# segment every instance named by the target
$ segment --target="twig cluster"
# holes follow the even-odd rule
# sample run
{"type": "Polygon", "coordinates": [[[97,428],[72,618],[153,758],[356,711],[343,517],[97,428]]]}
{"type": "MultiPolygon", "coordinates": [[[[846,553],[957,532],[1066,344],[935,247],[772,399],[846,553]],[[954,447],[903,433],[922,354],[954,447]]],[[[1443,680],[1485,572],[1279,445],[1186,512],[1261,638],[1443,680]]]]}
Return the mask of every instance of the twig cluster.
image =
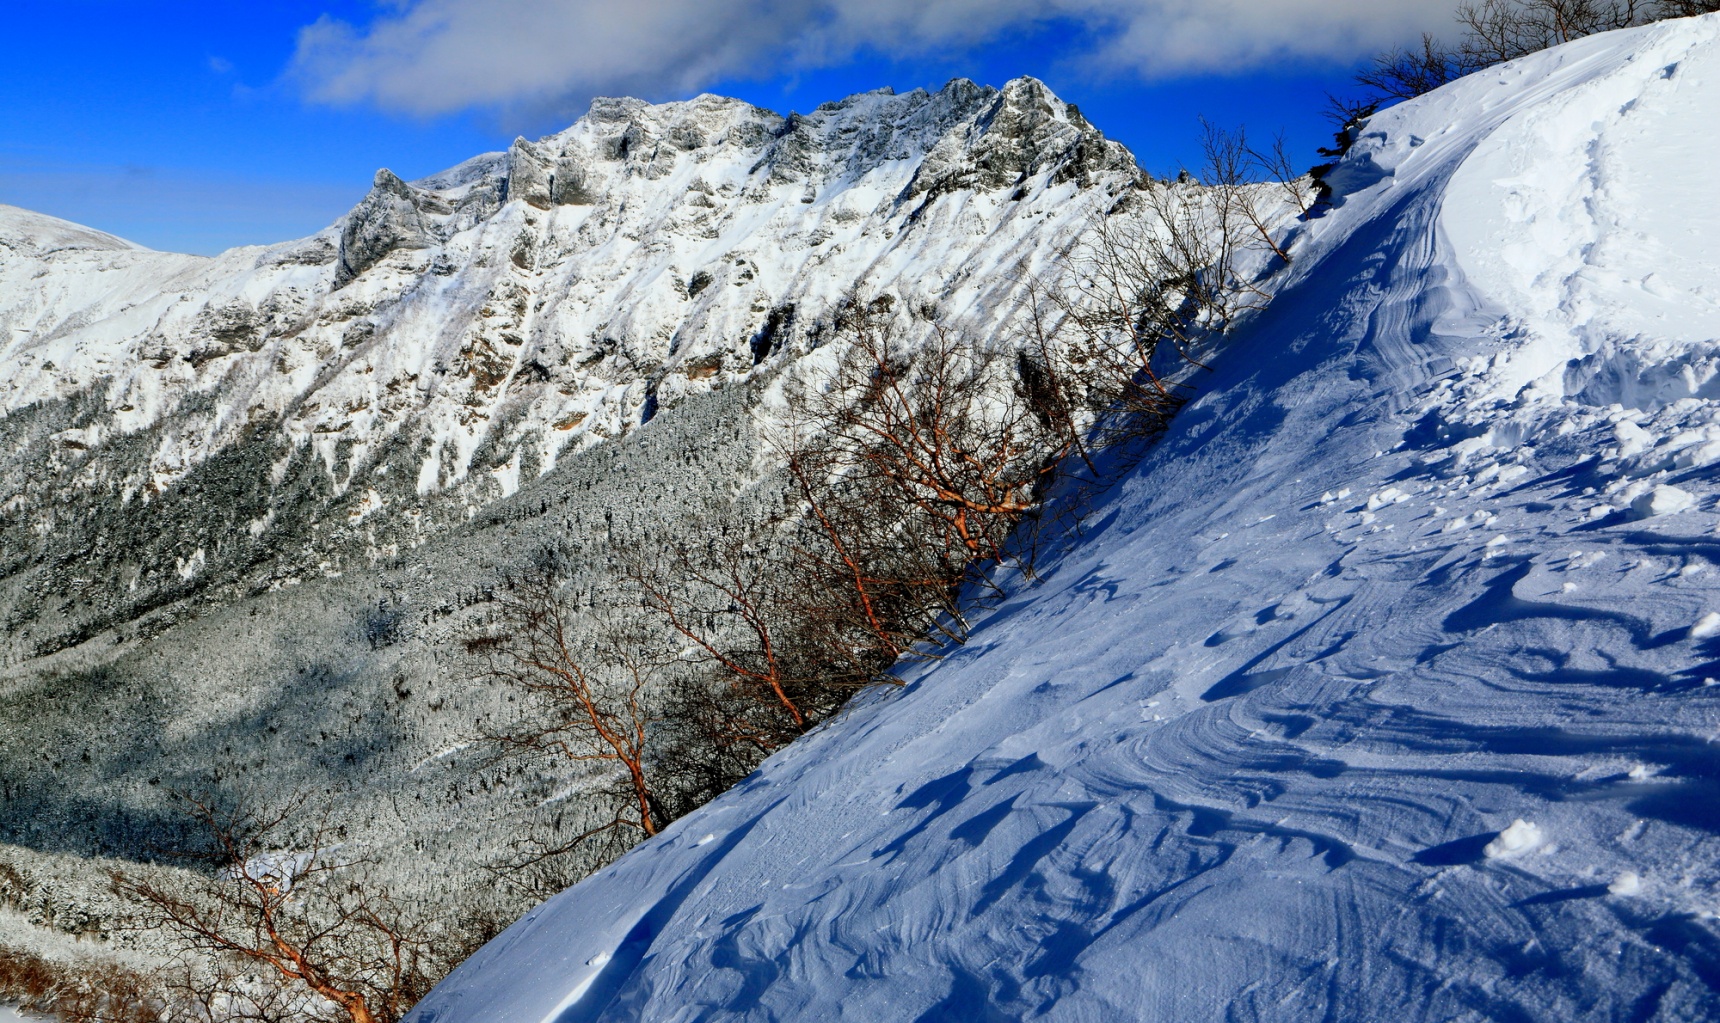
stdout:
{"type": "Polygon", "coordinates": [[[207,796],[181,795],[187,816],[202,827],[206,847],[177,857],[202,870],[167,873],[116,869],[109,874],[114,891],[137,907],[136,927],[163,933],[181,953],[174,967],[154,980],[174,1018],[271,1023],[396,1023],[472,946],[443,934],[426,916],[401,904],[366,869],[370,861],[343,850],[334,827],[301,796],[256,808],[226,809],[207,796]]]}

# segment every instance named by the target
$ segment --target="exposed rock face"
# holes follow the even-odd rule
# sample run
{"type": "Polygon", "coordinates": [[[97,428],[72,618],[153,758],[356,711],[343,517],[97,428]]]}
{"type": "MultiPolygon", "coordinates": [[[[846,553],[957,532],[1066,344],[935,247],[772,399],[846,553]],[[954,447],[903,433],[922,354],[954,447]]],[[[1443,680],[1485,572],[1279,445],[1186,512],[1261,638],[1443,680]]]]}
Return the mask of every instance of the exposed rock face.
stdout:
{"type": "Polygon", "coordinates": [[[591,205],[596,199],[586,186],[587,175],[575,152],[548,152],[520,137],[508,149],[506,187],[508,198],[520,200],[538,209],[547,209],[556,205],[591,205]]]}
{"type": "Polygon", "coordinates": [[[1021,187],[1049,168],[1054,168],[1056,181],[1075,181],[1084,186],[1101,176],[1133,173],[1133,159],[1091,126],[1073,108],[1062,103],[1041,82],[1024,78],[1010,82],[1000,94],[984,91],[985,112],[966,126],[965,132],[946,134],[925,158],[910,187],[910,194],[941,193],[968,188],[989,191],[1021,187]]]}
{"type": "MultiPolygon", "coordinates": [[[[428,247],[432,239],[425,217],[426,198],[384,167],[376,173],[371,191],[347,217],[341,230],[339,262],[334,279],[334,288],[342,287],[398,249],[420,249],[428,247]]],[[[437,212],[447,212],[445,205],[437,212]]]]}

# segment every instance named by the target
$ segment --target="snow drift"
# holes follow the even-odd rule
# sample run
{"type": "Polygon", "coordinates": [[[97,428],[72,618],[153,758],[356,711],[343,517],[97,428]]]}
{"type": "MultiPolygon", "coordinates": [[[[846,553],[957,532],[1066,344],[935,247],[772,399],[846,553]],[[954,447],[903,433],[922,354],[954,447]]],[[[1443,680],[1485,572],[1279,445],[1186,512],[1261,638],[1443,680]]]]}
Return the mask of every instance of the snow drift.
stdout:
{"type": "Polygon", "coordinates": [[[1295,273],[1271,308],[1244,332],[1154,454],[1096,510],[1089,533],[985,619],[968,644],[774,758],[745,784],[594,877],[544,904],[472,958],[418,1007],[415,1023],[699,1019],[1686,1019],[1720,1016],[1720,686],[1717,470],[1720,454],[1720,206],[1708,196],[1720,143],[1720,16],[1593,37],[1486,72],[1374,117],[1339,172],[1339,205],[1300,238],[1295,273]]]}

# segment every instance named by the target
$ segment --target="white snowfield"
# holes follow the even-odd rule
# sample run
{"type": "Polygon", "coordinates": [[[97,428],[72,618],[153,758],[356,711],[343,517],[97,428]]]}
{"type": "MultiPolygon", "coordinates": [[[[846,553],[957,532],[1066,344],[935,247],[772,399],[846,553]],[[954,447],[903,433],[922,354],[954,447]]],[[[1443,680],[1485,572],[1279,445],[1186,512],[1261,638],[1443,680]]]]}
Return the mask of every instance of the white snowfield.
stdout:
{"type": "Polygon", "coordinates": [[[417,1008],[413,1023],[576,1023],[600,1020],[1645,1020],[1720,1019],[1720,647],[1711,624],[1720,605],[1720,436],[1712,368],[1720,351],[1720,16],[1590,38],[1479,75],[1376,116],[1340,174],[1348,194],[1307,233],[1279,299],[1233,343],[1161,445],[1096,511],[1088,534],[984,620],[968,644],[775,757],[739,788],[530,914],[464,964],[417,1008]]]}

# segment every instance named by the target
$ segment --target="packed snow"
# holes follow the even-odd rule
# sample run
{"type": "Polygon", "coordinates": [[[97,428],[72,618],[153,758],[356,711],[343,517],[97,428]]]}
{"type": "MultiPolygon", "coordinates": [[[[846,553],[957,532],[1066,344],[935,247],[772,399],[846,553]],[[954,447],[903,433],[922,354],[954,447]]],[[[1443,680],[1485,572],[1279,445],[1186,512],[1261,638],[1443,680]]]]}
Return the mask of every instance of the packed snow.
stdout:
{"type": "Polygon", "coordinates": [[[1093,510],[1086,533],[982,620],[965,647],[904,673],[905,690],[873,693],[714,803],[527,916],[468,961],[415,1010],[414,1023],[549,1023],[633,1019],[1634,1020],[1720,1018],[1720,733],[1716,483],[1720,453],[1720,207],[1710,196],[1720,139],[1720,15],[1589,38],[1480,74],[1374,117],[1337,175],[1338,206],[1306,229],[1279,298],[1235,339],[1161,445],[1093,510]]]}

